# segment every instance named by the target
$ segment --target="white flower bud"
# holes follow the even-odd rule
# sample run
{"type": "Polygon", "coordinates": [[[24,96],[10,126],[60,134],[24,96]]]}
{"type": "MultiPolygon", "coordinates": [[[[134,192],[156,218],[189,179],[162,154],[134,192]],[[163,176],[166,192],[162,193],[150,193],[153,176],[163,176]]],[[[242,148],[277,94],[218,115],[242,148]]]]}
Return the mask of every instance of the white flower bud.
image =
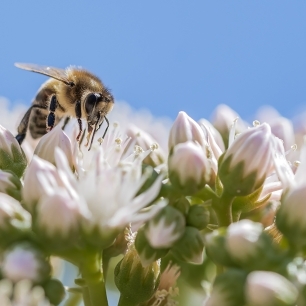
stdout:
{"type": "Polygon", "coordinates": [[[27,162],[26,157],[21,148],[19,144],[15,138],[10,132],[0,125],[0,169],[5,170],[9,170],[15,173],[19,177],[21,177],[25,168],[26,168],[27,162]]]}
{"type": "MultiPolygon", "coordinates": [[[[213,126],[223,135],[228,134],[231,126],[236,119],[240,117],[235,111],[228,106],[224,104],[219,104],[216,108],[213,115],[212,122],[213,126]]],[[[237,129],[238,133],[243,131],[247,128],[246,127],[243,121],[240,120],[236,123],[238,124],[237,129]]]]}
{"type": "Polygon", "coordinates": [[[6,193],[8,189],[16,188],[16,186],[13,182],[14,178],[12,173],[0,170],[0,192],[2,192],[6,193]]]}
{"type": "Polygon", "coordinates": [[[153,219],[148,222],[146,227],[145,232],[146,237],[150,244],[154,248],[169,248],[183,235],[185,228],[185,219],[182,213],[175,209],[169,206],[167,206],[153,219]]]}
{"type": "Polygon", "coordinates": [[[289,281],[284,277],[274,272],[266,271],[254,271],[249,274],[247,278],[246,285],[246,298],[248,305],[253,306],[263,306],[261,305],[270,306],[279,305],[290,306],[295,305],[298,297],[298,291],[296,287],[289,281]]]}
{"type": "Polygon", "coordinates": [[[305,206],[306,191],[306,187],[305,183],[302,185],[294,186],[282,197],[280,209],[279,209],[277,214],[276,221],[277,226],[282,233],[289,239],[291,243],[295,244],[297,246],[304,246],[305,244],[306,225],[305,214],[306,211],[305,206]]]}
{"type": "Polygon", "coordinates": [[[204,184],[208,182],[211,174],[211,167],[208,159],[200,146],[192,141],[187,141],[189,142],[182,143],[175,146],[172,154],[169,159],[169,166],[170,178],[171,182],[179,187],[185,187],[194,191],[204,186],[204,184]]]}
{"type": "Polygon", "coordinates": [[[45,234],[51,238],[58,235],[64,239],[70,237],[68,236],[77,231],[82,219],[88,217],[88,212],[83,202],[79,199],[73,199],[68,195],[69,194],[62,189],[55,194],[44,196],[42,197],[37,206],[37,217],[38,225],[43,229],[45,234]]]}
{"type": "Polygon", "coordinates": [[[208,141],[213,151],[217,158],[219,158],[220,154],[221,151],[222,153],[225,149],[225,147],[224,142],[220,133],[208,120],[204,119],[200,119],[199,122],[199,124],[204,131],[207,135],[208,141]],[[210,140],[213,139],[214,143],[210,140]]]}
{"type": "Polygon", "coordinates": [[[22,207],[18,201],[6,194],[0,192],[0,229],[7,229],[9,225],[14,227],[17,226],[21,225],[28,227],[31,225],[31,215],[22,207]]]}
{"type": "Polygon", "coordinates": [[[238,261],[245,261],[250,257],[255,255],[259,245],[259,238],[263,231],[263,227],[261,223],[256,223],[247,219],[245,219],[238,222],[230,224],[227,229],[226,242],[226,247],[228,251],[232,258],[238,261]]]}
{"type": "Polygon", "coordinates": [[[73,168],[74,164],[74,160],[72,152],[72,148],[71,141],[65,133],[61,128],[61,125],[58,125],[49,132],[42,137],[33,153],[37,155],[41,158],[46,160],[55,165],[55,155],[54,157],[55,149],[58,147],[63,150],[69,162],[70,167],[73,168]]]}
{"type": "Polygon", "coordinates": [[[224,155],[219,170],[219,175],[224,187],[229,193],[242,196],[250,194],[262,185],[264,180],[271,170],[273,162],[272,154],[273,150],[271,130],[268,124],[265,123],[257,127],[251,128],[239,135],[228,149],[224,155]]]}
{"type": "Polygon", "coordinates": [[[27,243],[16,245],[10,249],[5,251],[3,255],[2,266],[2,271],[4,276],[14,282],[17,282],[23,279],[27,279],[32,281],[36,283],[41,281],[49,276],[50,268],[47,262],[45,261],[44,256],[39,250],[27,243]]]}
{"type": "Polygon", "coordinates": [[[22,191],[23,197],[24,202],[27,208],[31,211],[41,197],[46,194],[46,190],[53,187],[55,190],[60,184],[60,180],[55,166],[47,161],[38,157],[39,156],[34,155],[30,164],[27,169],[25,173],[24,180],[24,187],[22,191]],[[43,174],[45,179],[41,181],[41,175],[38,174],[43,174]]]}
{"type": "Polygon", "coordinates": [[[284,145],[285,150],[290,150],[291,146],[295,144],[295,139],[293,126],[292,122],[288,119],[283,117],[280,117],[276,118],[270,122],[271,130],[274,135],[282,140],[284,145]]]}
{"type": "Polygon", "coordinates": [[[13,156],[12,147],[12,146],[21,154],[23,154],[19,144],[11,132],[10,132],[2,126],[0,124],[0,149],[4,151],[8,154],[12,156],[13,156]]]}
{"type": "Polygon", "coordinates": [[[169,135],[169,143],[168,141],[170,151],[175,145],[189,141],[197,142],[202,146],[204,147],[205,143],[203,130],[200,127],[192,118],[188,116],[185,112],[181,111],[174,122],[169,135]]]}

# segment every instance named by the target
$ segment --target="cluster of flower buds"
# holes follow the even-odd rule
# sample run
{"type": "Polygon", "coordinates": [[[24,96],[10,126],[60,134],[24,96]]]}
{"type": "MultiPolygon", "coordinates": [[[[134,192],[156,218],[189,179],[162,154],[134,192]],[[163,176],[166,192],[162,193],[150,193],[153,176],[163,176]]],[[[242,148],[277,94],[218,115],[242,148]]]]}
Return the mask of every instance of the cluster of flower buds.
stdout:
{"type": "Polygon", "coordinates": [[[293,152],[295,136],[289,121],[281,118],[260,123],[256,120],[250,128],[238,118],[235,112],[223,105],[218,107],[212,124],[203,119],[197,123],[184,112],[179,113],[170,130],[167,148],[161,147],[150,133],[130,124],[123,132],[117,123],[110,128],[104,139],[94,142],[90,151],[75,139],[78,131],[69,123],[63,131],[61,123],[41,138],[33,152],[26,157],[23,150],[10,132],[0,126],[0,265],[0,296],[7,297],[1,290],[1,280],[11,284],[10,299],[15,299],[14,291],[25,279],[31,283],[25,287],[31,299],[36,296],[33,292],[39,292],[37,301],[58,305],[64,297],[64,287],[58,280],[52,279],[50,256],[57,256],[77,266],[80,272],[76,288],[70,288],[70,293],[82,294],[85,305],[107,305],[107,293],[105,285],[105,276],[113,265],[110,260],[120,254],[124,255],[114,269],[115,283],[120,293],[119,305],[174,305],[178,295],[176,281],[179,274],[183,284],[190,283],[193,288],[203,289],[208,282],[214,285],[204,305],[251,305],[306,305],[305,257],[306,231],[304,196],[306,192],[305,176],[306,166],[306,144],[297,152],[293,152]],[[129,241],[124,240],[127,227],[131,229],[129,241]],[[294,163],[293,157],[299,158],[300,162],[294,163]]]}

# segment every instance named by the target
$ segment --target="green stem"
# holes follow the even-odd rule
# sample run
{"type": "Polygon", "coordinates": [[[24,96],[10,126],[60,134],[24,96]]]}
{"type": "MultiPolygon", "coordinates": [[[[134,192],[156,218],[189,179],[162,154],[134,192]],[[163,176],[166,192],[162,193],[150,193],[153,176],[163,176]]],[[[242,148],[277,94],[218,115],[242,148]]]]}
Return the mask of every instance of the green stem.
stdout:
{"type": "MultiPolygon", "coordinates": [[[[79,293],[69,293],[69,297],[66,301],[64,305],[65,306],[76,306],[80,304],[82,297],[83,296],[79,293]]],[[[85,302],[85,306],[87,305],[85,302]]]]}
{"type": "Polygon", "coordinates": [[[91,306],[91,301],[89,293],[88,287],[84,287],[86,286],[82,287],[83,297],[83,301],[85,306],[91,306]]]}
{"type": "Polygon", "coordinates": [[[120,295],[120,300],[119,298],[118,306],[137,306],[137,304],[136,304],[129,299],[128,297],[123,297],[125,296],[120,295]]]}
{"type": "Polygon", "coordinates": [[[230,225],[233,221],[232,212],[232,204],[235,197],[226,193],[227,192],[223,192],[222,196],[219,198],[214,200],[212,204],[212,206],[217,216],[219,227],[226,227],[230,225]]]}
{"type": "Polygon", "coordinates": [[[90,253],[84,256],[84,261],[80,268],[82,276],[86,283],[88,290],[90,298],[91,306],[108,306],[108,302],[107,298],[105,285],[103,272],[102,267],[102,253],[94,252],[96,253],[90,253]]]}

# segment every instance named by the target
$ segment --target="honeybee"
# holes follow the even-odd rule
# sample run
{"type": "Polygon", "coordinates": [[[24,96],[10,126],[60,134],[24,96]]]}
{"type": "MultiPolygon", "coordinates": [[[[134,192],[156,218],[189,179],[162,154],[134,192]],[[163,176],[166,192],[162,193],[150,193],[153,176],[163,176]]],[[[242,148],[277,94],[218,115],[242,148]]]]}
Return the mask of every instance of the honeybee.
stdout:
{"type": "Polygon", "coordinates": [[[20,145],[25,138],[28,127],[32,137],[35,139],[41,137],[53,128],[62,117],[69,116],[77,118],[79,128],[79,132],[76,139],[79,141],[83,130],[81,118],[87,121],[88,136],[87,134],[87,144],[90,150],[95,134],[105,120],[107,124],[107,126],[102,138],[103,139],[109,127],[109,122],[106,116],[112,109],[114,104],[114,99],[109,90],[105,87],[100,79],[91,73],[83,69],[72,67],[62,69],[46,66],[42,66],[34,64],[15,63],[15,66],[22,69],[42,74],[51,77],[40,87],[32,104],[22,119],[17,129],[18,133],[16,138],[20,145]]]}

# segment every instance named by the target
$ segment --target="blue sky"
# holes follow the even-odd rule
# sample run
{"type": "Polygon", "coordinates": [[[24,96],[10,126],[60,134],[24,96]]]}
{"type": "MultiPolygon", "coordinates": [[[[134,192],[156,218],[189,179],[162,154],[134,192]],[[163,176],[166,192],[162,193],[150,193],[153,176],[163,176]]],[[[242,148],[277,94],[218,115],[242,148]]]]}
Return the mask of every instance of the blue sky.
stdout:
{"type": "Polygon", "coordinates": [[[306,1],[275,0],[263,1],[238,0],[226,1],[180,1],[176,0],[134,1],[121,0],[113,1],[83,1],[79,0],[25,1],[10,0],[0,2],[0,95],[6,97],[13,103],[21,102],[29,104],[39,86],[47,78],[36,74],[20,70],[13,66],[13,62],[30,62],[64,68],[70,64],[81,66],[97,74],[112,91],[117,100],[126,100],[134,109],[147,108],[156,116],[167,116],[174,119],[179,111],[183,110],[196,119],[210,116],[217,104],[224,103],[235,109],[242,117],[252,118],[259,106],[269,104],[277,108],[283,116],[291,117],[306,106],[306,1]]]}

